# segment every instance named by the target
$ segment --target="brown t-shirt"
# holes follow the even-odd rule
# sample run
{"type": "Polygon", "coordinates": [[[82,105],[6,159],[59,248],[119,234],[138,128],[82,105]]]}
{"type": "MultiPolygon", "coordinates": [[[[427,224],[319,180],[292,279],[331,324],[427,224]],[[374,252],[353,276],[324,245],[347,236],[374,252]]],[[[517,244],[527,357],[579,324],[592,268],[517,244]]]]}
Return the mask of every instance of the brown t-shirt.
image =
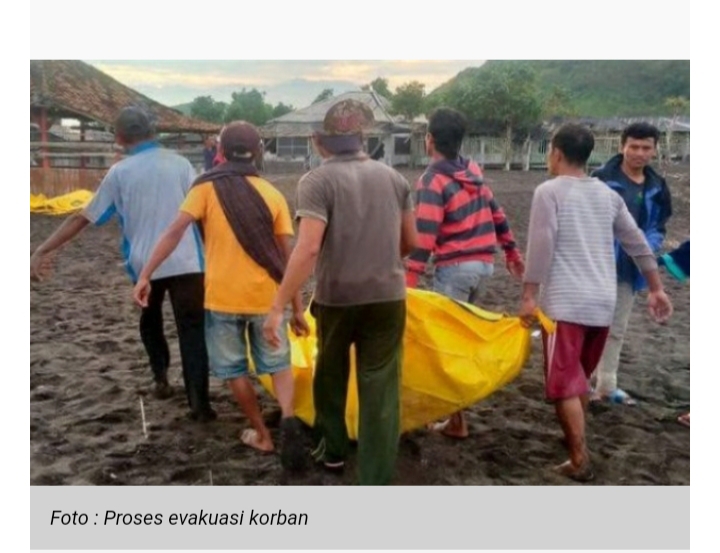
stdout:
{"type": "Polygon", "coordinates": [[[327,226],[315,272],[316,280],[315,301],[322,305],[345,306],[402,300],[406,298],[405,273],[400,250],[402,212],[414,210],[411,189],[407,180],[395,170],[362,154],[337,156],[328,159],[318,168],[304,175],[298,184],[297,218],[314,218],[326,222],[327,226]]]}

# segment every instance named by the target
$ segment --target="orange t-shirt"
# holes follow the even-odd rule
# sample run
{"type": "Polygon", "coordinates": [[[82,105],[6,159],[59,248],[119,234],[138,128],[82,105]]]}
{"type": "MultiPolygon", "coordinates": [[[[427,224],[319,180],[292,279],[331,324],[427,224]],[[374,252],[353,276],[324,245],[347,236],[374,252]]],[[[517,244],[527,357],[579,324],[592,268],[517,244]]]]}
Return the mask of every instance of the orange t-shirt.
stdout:
{"type": "MultiPolygon", "coordinates": [[[[197,185],[191,189],[180,209],[190,215],[202,224],[205,243],[206,269],[205,276],[205,308],[209,310],[235,314],[261,314],[269,312],[279,285],[271,278],[267,271],[255,262],[245,251],[236,238],[219,202],[212,183],[208,182],[197,185]]],[[[248,177],[247,179],[261,195],[270,209],[274,224],[274,232],[276,236],[287,235],[292,236],[294,232],[287,202],[281,193],[267,181],[259,177],[248,177]]]]}

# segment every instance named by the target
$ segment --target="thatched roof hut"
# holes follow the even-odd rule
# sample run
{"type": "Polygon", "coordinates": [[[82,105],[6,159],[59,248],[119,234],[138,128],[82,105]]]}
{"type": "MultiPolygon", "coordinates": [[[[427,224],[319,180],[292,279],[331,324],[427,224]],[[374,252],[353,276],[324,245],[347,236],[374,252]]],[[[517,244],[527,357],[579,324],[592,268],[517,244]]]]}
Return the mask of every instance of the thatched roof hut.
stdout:
{"type": "Polygon", "coordinates": [[[86,123],[97,123],[110,129],[117,115],[122,108],[128,105],[143,105],[156,116],[158,132],[195,132],[214,133],[221,129],[219,125],[187,117],[180,112],[165,106],[124,85],[91,65],[77,60],[30,60],[30,97],[31,121],[43,127],[41,119],[46,118],[46,124],[53,119],[67,118],[76,119],[86,123]]]}

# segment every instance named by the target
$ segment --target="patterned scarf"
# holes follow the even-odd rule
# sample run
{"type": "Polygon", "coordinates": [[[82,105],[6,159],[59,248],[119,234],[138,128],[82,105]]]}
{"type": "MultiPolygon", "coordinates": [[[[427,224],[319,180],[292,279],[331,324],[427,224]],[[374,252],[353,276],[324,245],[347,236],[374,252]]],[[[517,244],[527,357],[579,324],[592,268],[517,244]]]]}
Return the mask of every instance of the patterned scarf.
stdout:
{"type": "Polygon", "coordinates": [[[281,283],[285,267],[284,254],[275,238],[273,220],[269,207],[254,186],[247,181],[246,176],[259,176],[256,168],[251,162],[226,161],[205,172],[196,179],[192,186],[211,181],[224,213],[240,245],[255,262],[266,270],[276,283],[281,283]]]}

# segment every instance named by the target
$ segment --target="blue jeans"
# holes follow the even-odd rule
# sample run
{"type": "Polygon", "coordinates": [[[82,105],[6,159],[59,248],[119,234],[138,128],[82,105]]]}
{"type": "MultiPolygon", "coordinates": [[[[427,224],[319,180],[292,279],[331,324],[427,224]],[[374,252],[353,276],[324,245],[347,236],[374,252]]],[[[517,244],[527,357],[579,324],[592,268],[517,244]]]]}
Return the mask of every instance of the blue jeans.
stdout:
{"type": "Polygon", "coordinates": [[[436,267],[433,282],[433,290],[450,298],[476,305],[486,288],[487,280],[494,272],[494,264],[478,261],[470,261],[436,267]]]}
{"type": "Polygon", "coordinates": [[[272,374],[291,367],[291,354],[286,321],[280,325],[279,332],[282,346],[273,350],[263,337],[262,328],[267,315],[251,315],[231,314],[205,310],[205,333],[209,364],[212,374],[218,379],[229,380],[248,375],[250,371],[249,360],[251,355],[257,375],[272,374]]]}

